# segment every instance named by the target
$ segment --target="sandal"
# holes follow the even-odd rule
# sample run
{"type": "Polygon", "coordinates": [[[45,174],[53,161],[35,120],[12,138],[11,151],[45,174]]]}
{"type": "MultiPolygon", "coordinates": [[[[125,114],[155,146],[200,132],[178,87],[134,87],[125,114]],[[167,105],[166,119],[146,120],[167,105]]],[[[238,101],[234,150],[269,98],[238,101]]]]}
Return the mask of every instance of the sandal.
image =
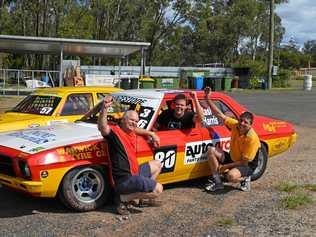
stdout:
{"type": "Polygon", "coordinates": [[[126,203],[120,202],[116,209],[117,213],[117,214],[122,215],[129,215],[130,213],[129,209],[128,208],[125,204],[126,203]]]}
{"type": "Polygon", "coordinates": [[[139,202],[138,206],[141,207],[158,207],[162,206],[163,203],[160,201],[153,199],[143,200],[145,199],[140,199],[139,202]]]}

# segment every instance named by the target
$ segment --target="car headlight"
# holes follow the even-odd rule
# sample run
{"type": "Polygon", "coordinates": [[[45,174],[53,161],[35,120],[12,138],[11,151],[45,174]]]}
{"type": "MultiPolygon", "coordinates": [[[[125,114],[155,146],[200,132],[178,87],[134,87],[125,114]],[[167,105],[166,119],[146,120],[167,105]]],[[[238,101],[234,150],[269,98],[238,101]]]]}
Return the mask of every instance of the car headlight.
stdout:
{"type": "Polygon", "coordinates": [[[31,172],[29,167],[26,161],[22,160],[18,160],[20,161],[18,162],[21,173],[24,178],[31,178],[31,172]]]}

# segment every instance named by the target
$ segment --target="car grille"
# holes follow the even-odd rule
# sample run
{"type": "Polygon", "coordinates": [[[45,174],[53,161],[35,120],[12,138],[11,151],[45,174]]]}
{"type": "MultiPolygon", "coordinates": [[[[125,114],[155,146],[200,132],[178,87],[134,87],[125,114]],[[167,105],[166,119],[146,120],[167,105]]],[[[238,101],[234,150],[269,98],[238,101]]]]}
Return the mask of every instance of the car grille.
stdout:
{"type": "Polygon", "coordinates": [[[13,165],[13,161],[10,157],[0,154],[0,174],[4,174],[6,175],[15,177],[16,176],[14,170],[13,165]]]}

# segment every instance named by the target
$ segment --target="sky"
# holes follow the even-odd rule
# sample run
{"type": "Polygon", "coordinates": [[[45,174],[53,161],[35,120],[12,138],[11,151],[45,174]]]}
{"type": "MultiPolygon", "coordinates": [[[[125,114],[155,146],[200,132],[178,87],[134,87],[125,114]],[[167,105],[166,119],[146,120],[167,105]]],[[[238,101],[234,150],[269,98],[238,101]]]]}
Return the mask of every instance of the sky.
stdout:
{"type": "Polygon", "coordinates": [[[288,43],[290,38],[293,38],[297,44],[303,47],[304,43],[309,40],[316,40],[316,0],[289,0],[289,2],[284,4],[277,5],[276,12],[281,18],[283,27],[285,27],[285,34],[283,38],[283,43],[288,43]]]}

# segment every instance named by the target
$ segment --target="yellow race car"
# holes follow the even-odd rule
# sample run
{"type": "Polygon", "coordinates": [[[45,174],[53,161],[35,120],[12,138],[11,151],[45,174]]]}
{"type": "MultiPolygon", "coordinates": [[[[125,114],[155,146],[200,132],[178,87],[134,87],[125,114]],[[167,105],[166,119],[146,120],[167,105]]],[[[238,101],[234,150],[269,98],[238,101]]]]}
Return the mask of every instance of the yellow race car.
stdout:
{"type": "Polygon", "coordinates": [[[45,88],[38,89],[26,97],[12,109],[0,115],[0,132],[28,128],[32,128],[40,126],[63,122],[72,122],[80,118],[92,108],[107,94],[114,92],[120,91],[121,89],[113,87],[103,87],[67,87],[45,88]]]}

